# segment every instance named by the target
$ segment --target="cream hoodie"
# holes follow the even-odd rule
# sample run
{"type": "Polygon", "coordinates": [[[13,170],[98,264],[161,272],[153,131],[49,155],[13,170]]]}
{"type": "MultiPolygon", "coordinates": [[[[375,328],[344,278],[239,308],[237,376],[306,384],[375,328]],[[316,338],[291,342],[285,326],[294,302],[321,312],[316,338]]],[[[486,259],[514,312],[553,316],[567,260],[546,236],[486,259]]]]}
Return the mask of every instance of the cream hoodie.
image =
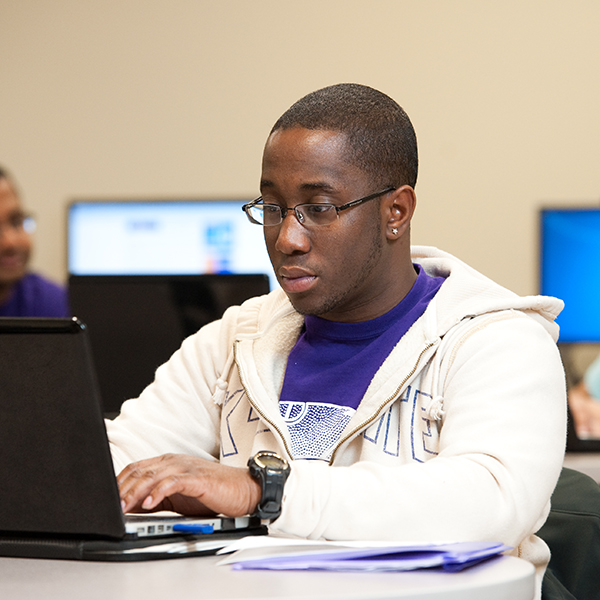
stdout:
{"type": "Polygon", "coordinates": [[[280,290],[229,309],[221,320],[210,324],[186,340],[169,361],[157,370],[155,380],[137,399],[126,402],[119,417],[107,425],[116,471],[133,461],[170,452],[199,456],[244,468],[249,457],[260,450],[274,450],[291,460],[292,472],[286,484],[281,516],[271,526],[271,531],[313,539],[378,539],[402,541],[499,541],[514,547],[513,553],[532,562],[537,570],[539,597],[542,576],[550,555],[545,543],[534,535],[547,518],[550,498],[561,469],[565,448],[566,402],[564,375],[556,344],[559,329],[553,321],[562,308],[562,301],[540,296],[521,297],[501,287],[452,256],[434,248],[413,247],[413,259],[431,275],[447,278],[423,315],[401,339],[372,380],[364,398],[334,448],[330,460],[293,460],[288,430],[277,403],[288,356],[304,321],[280,290]]]}

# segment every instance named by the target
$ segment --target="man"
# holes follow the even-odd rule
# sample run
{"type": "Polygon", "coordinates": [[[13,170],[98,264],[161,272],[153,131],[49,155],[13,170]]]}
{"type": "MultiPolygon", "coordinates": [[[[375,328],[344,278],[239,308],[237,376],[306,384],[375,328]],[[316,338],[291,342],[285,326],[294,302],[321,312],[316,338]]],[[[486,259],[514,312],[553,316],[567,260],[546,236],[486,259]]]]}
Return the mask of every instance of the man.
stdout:
{"type": "Polygon", "coordinates": [[[568,395],[568,403],[573,419],[577,436],[581,439],[600,438],[600,355],[598,355],[585,372],[582,381],[570,389],[568,395]]]}
{"type": "Polygon", "coordinates": [[[556,344],[557,328],[553,321],[562,306],[558,300],[540,297],[522,298],[495,284],[451,255],[429,248],[410,248],[410,223],[416,203],[417,149],[413,128],[405,112],[389,97],[364,85],[342,84],[319,90],[298,101],[276,122],[264,149],[260,198],[245,207],[251,222],[262,224],[269,254],[282,289],[229,310],[224,317],[187,339],[139,398],[125,403],[118,419],[107,424],[117,470],[124,511],[169,508],[186,513],[260,514],[271,518],[270,530],[306,538],[424,540],[499,540],[514,547],[514,553],[533,561],[541,575],[548,560],[548,547],[533,534],[543,524],[562,463],[566,428],[564,380],[556,344]]]}
{"type": "Polygon", "coordinates": [[[31,232],[34,225],[33,219],[25,214],[15,187],[5,170],[0,167],[0,317],[66,317],[70,315],[66,290],[62,287],[36,274],[27,271],[32,248],[31,232]]]}

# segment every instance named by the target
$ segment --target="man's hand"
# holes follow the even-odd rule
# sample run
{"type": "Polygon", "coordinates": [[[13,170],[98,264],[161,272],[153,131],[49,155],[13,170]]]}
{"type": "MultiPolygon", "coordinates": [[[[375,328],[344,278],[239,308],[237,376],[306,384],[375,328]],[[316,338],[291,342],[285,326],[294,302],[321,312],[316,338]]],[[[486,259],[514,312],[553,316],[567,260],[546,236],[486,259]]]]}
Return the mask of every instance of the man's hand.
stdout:
{"type": "Polygon", "coordinates": [[[577,436],[581,439],[600,438],[600,402],[591,397],[584,384],[581,383],[571,389],[568,396],[569,407],[573,418],[577,436]]]}
{"type": "Polygon", "coordinates": [[[261,492],[259,484],[250,476],[248,469],[225,466],[220,463],[185,455],[168,454],[130,464],[117,477],[124,512],[138,512],[164,510],[169,510],[188,515],[222,514],[233,517],[254,513],[260,500],[261,492]]]}

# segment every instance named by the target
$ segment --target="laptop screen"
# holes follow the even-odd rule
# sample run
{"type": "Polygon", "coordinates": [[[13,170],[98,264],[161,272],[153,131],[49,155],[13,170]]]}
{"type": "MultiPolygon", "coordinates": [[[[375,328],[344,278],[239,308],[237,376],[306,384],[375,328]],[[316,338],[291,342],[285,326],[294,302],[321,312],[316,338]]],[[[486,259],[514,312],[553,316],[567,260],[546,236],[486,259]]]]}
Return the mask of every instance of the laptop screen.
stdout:
{"type": "Polygon", "coordinates": [[[78,322],[59,319],[14,319],[2,318],[0,322],[0,385],[2,396],[0,411],[4,431],[0,437],[0,472],[4,486],[0,498],[0,531],[70,534],[93,534],[120,537],[124,534],[124,523],[110,454],[100,410],[100,402],[85,327],[78,322]]]}
{"type": "Polygon", "coordinates": [[[81,201],[73,201],[68,208],[68,270],[71,275],[181,275],[223,273],[243,274],[250,273],[263,273],[269,276],[272,290],[277,285],[264,243],[262,228],[249,223],[241,207],[247,200],[188,200],[136,201],[81,201]]]}

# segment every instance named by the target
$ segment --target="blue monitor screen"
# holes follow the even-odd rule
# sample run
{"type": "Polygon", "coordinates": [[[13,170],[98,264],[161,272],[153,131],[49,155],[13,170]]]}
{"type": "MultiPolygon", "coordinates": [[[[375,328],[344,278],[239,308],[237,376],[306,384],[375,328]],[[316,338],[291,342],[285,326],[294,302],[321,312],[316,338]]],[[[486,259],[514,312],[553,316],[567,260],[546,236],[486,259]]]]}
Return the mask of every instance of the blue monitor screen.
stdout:
{"type": "Polygon", "coordinates": [[[277,284],[265,246],[262,227],[251,224],[242,210],[243,201],[75,201],[68,206],[68,270],[71,275],[178,275],[224,273],[265,273],[269,275],[272,290],[277,284]]]}
{"type": "Polygon", "coordinates": [[[565,308],[556,321],[561,326],[559,342],[600,342],[600,208],[563,208],[541,210],[540,271],[540,293],[557,297],[565,301],[565,308]]]}

